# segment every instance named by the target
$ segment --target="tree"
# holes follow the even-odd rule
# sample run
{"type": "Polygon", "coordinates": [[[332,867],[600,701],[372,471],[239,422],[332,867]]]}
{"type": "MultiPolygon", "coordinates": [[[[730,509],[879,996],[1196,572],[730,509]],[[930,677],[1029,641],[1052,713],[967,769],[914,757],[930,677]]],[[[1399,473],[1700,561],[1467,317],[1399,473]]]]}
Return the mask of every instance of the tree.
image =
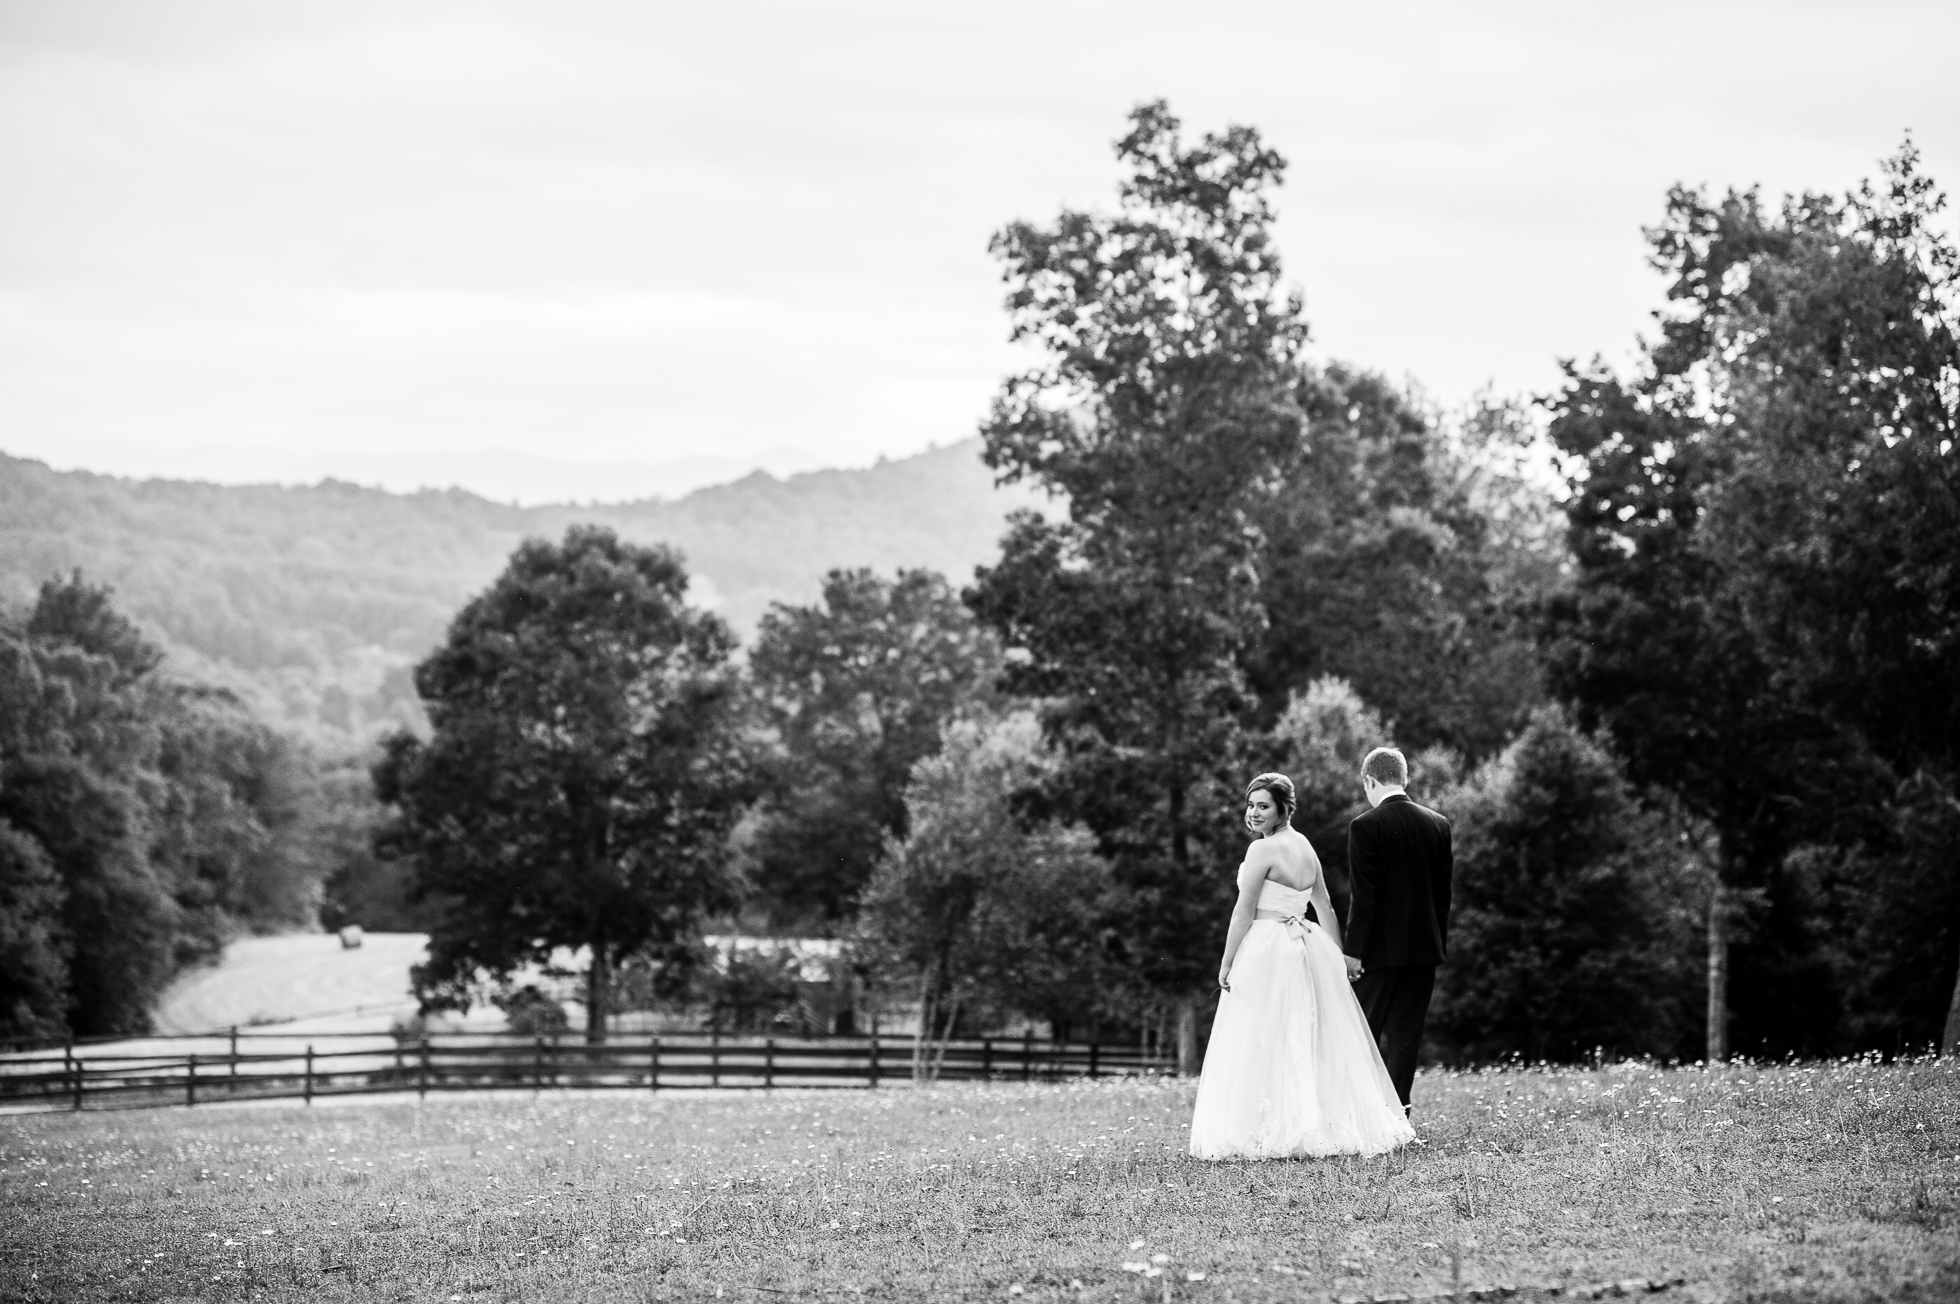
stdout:
{"type": "MultiPolygon", "coordinates": [[[[1607,731],[1635,783],[1664,789],[1715,830],[1719,870],[1707,913],[1707,1058],[1726,1059],[1730,1043],[1730,946],[1739,893],[1763,893],[1788,851],[1870,793],[1875,777],[1857,740],[1795,694],[1771,671],[1730,580],[1730,558],[1702,528],[1708,497],[1731,471],[1737,447],[1728,424],[1696,409],[1696,394],[1669,350],[1654,349],[1647,370],[1628,385],[1597,364],[1586,371],[1567,365],[1567,388],[1555,401],[1551,435],[1576,464],[1566,511],[1576,572],[1573,587],[1546,602],[1543,649],[1553,690],[1576,707],[1581,727],[1607,731]]],[[[1666,248],[1666,232],[1695,219],[1677,203],[1655,243],[1666,248]]],[[[1826,996],[1827,976],[1812,968],[1805,996],[1826,996]]],[[[1699,279],[1699,270],[1678,276],[1672,293],[1699,279]]]]}
{"type": "Polygon", "coordinates": [[[412,857],[416,895],[438,900],[429,960],[412,974],[424,1009],[468,1007],[484,975],[505,986],[520,965],[546,962],[555,947],[587,948],[587,1039],[604,1040],[611,968],[629,954],[683,943],[703,912],[730,901],[724,858],[726,837],[742,796],[740,740],[732,728],[731,634],[717,617],[685,605],[687,573],[672,550],[627,545],[603,527],[573,527],[559,544],[534,539],[520,546],[497,581],[456,615],[445,643],[418,666],[415,679],[433,728],[428,742],[397,733],[375,770],[377,795],[399,811],[378,841],[382,855],[412,857]]]}
{"type": "MultiPolygon", "coordinates": [[[[108,592],[73,575],[45,583],[26,619],[0,627],[0,826],[12,834],[14,865],[27,914],[19,921],[26,942],[42,940],[58,950],[33,966],[42,984],[60,981],[53,1023],[79,1035],[146,1032],[152,1003],[178,962],[180,913],[171,882],[157,873],[148,853],[145,793],[156,799],[168,791],[151,768],[157,745],[157,726],[146,710],[148,681],[162,658],[110,604],[108,592]],[[40,882],[40,864],[52,869],[59,887],[40,882]]],[[[51,1020],[42,1013],[23,1032],[47,1031],[51,1020]]]]}
{"type": "Polygon", "coordinates": [[[1085,828],[1044,821],[1024,829],[1014,813],[1014,795],[1038,781],[1049,764],[1033,715],[1022,713],[988,724],[962,720],[949,728],[943,750],[919,763],[906,796],[913,818],[906,838],[891,840],[865,895],[859,946],[876,967],[917,985],[922,1018],[914,1049],[915,1077],[934,1079],[947,1042],[965,1018],[1016,1013],[1047,1019],[1060,1037],[1071,1024],[1093,1023],[1107,988],[1101,980],[1098,935],[1109,877],[1085,828]]]}
{"type": "Polygon", "coordinates": [[[1602,1048],[1615,1055],[1678,1054],[1693,1017],[1694,975],[1690,959],[1702,886],[1663,818],[1640,808],[1615,759],[1596,742],[1577,732],[1557,709],[1545,708],[1503,753],[1482,765],[1469,781],[1441,798],[1455,824],[1456,865],[1449,962],[1441,971],[1431,1033],[1450,1059],[1486,1061],[1514,1054],[1533,1060],[1572,1061],[1602,1048]]]}
{"type": "Polygon", "coordinates": [[[1383,377],[1338,364],[1302,368],[1293,391],[1306,423],[1273,488],[1252,511],[1260,535],[1259,578],[1266,628],[1247,658],[1247,678],[1271,711],[1320,677],[1344,679],[1390,720],[1411,748],[1445,745],[1474,756],[1490,755],[1514,734],[1543,693],[1522,608],[1556,580],[1556,542],[1541,524],[1547,493],[1523,475],[1517,463],[1538,434],[1517,407],[1486,399],[1454,423],[1446,423],[1412,390],[1391,386],[1383,377]]]}
{"type": "Polygon", "coordinates": [[[183,915],[180,927],[200,956],[215,955],[238,921],[262,930],[317,926],[322,881],[330,870],[324,829],[331,816],[311,751],[294,739],[265,725],[229,691],[167,681],[150,686],[148,710],[157,727],[156,771],[164,780],[149,801],[149,856],[172,882],[183,915]]]}
{"type": "Polygon", "coordinates": [[[891,580],[862,569],[828,573],[819,604],[803,607],[776,604],[762,621],[748,662],[759,711],[780,744],[766,782],[750,849],[755,884],[775,921],[825,927],[850,918],[887,840],[907,833],[905,787],[914,764],[938,749],[942,726],[964,708],[984,700],[999,667],[997,646],[939,574],[923,570],[902,570],[891,580]]]}
{"type": "Polygon", "coordinates": [[[1284,294],[1270,234],[1273,192],[1285,164],[1250,128],[1234,127],[1185,149],[1176,120],[1161,101],[1139,107],[1116,151],[1123,171],[1115,215],[1065,211],[1051,227],[1013,223],[991,245],[1005,266],[1013,338],[1039,347],[1043,363],[1008,380],[984,428],[986,461],[1005,482],[1031,481],[1067,503],[1067,520],[1014,516],[997,566],[980,569],[968,600],[1008,648],[1007,690],[1044,701],[1043,725],[1064,759],[1052,783],[1095,832],[1129,900],[1130,961],[1141,981],[1178,1005],[1180,1066],[1196,1067],[1196,998],[1206,984],[1231,881],[1214,863],[1237,835],[1237,767],[1248,696],[1240,662],[1263,630],[1252,510],[1298,442],[1301,417],[1290,387],[1306,331],[1297,297],[1284,294]]]}
{"type": "Polygon", "coordinates": [[[1365,808],[1359,780],[1362,761],[1371,749],[1391,743],[1390,731],[1379,715],[1346,681],[1329,676],[1315,680],[1302,692],[1293,692],[1272,733],[1279,767],[1294,781],[1298,803],[1294,824],[1305,831],[1333,830],[1344,847],[1347,819],[1365,808]]]}
{"type": "Polygon", "coordinates": [[[325,809],[321,830],[322,855],[331,867],[323,883],[320,924],[333,931],[354,923],[371,932],[427,932],[437,916],[434,901],[411,902],[412,878],[410,863],[400,859],[384,860],[375,851],[375,837],[389,817],[387,811],[375,797],[371,771],[380,754],[341,758],[323,768],[320,777],[325,809]]]}
{"type": "Polygon", "coordinates": [[[1847,846],[1810,845],[1792,855],[1792,869],[1814,888],[1816,914],[1831,921],[1823,940],[1844,999],[1845,1023],[1841,1043],[1825,1048],[1828,1053],[1876,1049],[1895,1055],[1952,1044],[1956,955],[1960,950],[1960,800],[1930,774],[1921,770],[1899,785],[1887,810],[1888,822],[1872,836],[1847,846]]]}
{"type": "MultiPolygon", "coordinates": [[[[1931,809],[1960,790],[1960,618],[1960,429],[1960,251],[1936,220],[1946,200],[1917,168],[1918,153],[1909,140],[1883,167],[1884,179],[1841,198],[1805,194],[1766,214],[1751,193],[1717,205],[1683,191],[1665,253],[1696,285],[1668,336],[1679,368],[1707,378],[1711,408],[1730,429],[1736,450],[1732,469],[1709,499],[1709,531],[1732,560],[1732,585],[1765,661],[1777,676],[1859,738],[1905,782],[1897,792],[1902,808],[1931,809]]],[[[1873,836],[1867,820],[1852,839],[1873,836]]]]}
{"type": "MultiPolygon", "coordinates": [[[[1395,744],[1395,731],[1346,681],[1327,675],[1292,693],[1267,740],[1271,767],[1287,774],[1294,782],[1298,804],[1292,823],[1310,839],[1321,860],[1333,905],[1345,917],[1351,888],[1346,861],[1348,823],[1367,808],[1360,782],[1361,763],[1371,749],[1395,744]]],[[[1410,794],[1427,803],[1458,780],[1463,759],[1448,748],[1432,747],[1410,755],[1410,794]]]]}
{"type": "Polygon", "coordinates": [[[109,590],[75,575],[47,582],[23,618],[0,617],[0,840],[6,840],[0,895],[15,894],[20,968],[5,980],[19,1000],[0,990],[0,1017],[24,1008],[32,1017],[17,1026],[41,1033],[58,1025],[80,1034],[142,1032],[162,987],[181,966],[214,954],[241,927],[274,927],[310,923],[322,865],[315,833],[320,803],[310,752],[260,722],[231,694],[168,677],[160,650],[114,606],[109,590]]]}
{"type": "Polygon", "coordinates": [[[1372,748],[1391,744],[1391,733],[1380,717],[1346,681],[1326,675],[1291,695],[1271,733],[1273,767],[1287,774],[1295,784],[1298,803],[1293,822],[1309,839],[1319,855],[1334,908],[1345,918],[1352,892],[1346,857],[1348,822],[1367,807],[1359,782],[1361,762],[1372,748]]]}
{"type": "Polygon", "coordinates": [[[68,969],[68,1027],[77,1035],[135,1034],[149,1031],[151,1007],[178,964],[180,910],[169,889],[142,854],[142,808],[134,793],[69,758],[33,757],[10,771],[0,817],[39,843],[63,877],[62,931],[74,942],[68,969]]]}
{"type": "Polygon", "coordinates": [[[1960,575],[1950,563],[1960,539],[1960,251],[1936,223],[1946,200],[1917,169],[1917,151],[1910,142],[1882,165],[1887,184],[1838,198],[1810,195],[1786,199],[1779,214],[1765,214],[1753,191],[1716,205],[1694,192],[1676,190],[1657,248],[1683,290],[1661,354],[1670,370],[1706,379],[1708,412],[1730,430],[1733,464],[1709,504],[1710,531],[1733,553],[1738,592],[1773,667],[1858,730],[1901,774],[1926,764],[1951,769],[1960,751],[1960,594],[1960,575]]]}
{"type": "Polygon", "coordinates": [[[70,944],[61,922],[65,893],[61,879],[37,840],[0,822],[0,1038],[45,1038],[58,1035],[67,1028],[70,944]]]}
{"type": "MultiPolygon", "coordinates": [[[[1641,375],[1626,386],[1600,368],[1572,373],[1553,431],[1587,466],[1569,506],[1581,574],[1578,592],[1555,616],[1553,676],[1589,717],[1606,720],[1641,778],[1668,786],[1718,830],[1723,874],[1710,922],[1710,1055],[1724,1051],[1722,1004],[1731,887],[1771,892],[1763,919],[1786,931],[1780,959],[1753,945],[1743,957],[1774,961],[1779,992],[1761,1012],[1786,1010],[1808,912],[1778,907],[1777,891],[1800,896],[1816,888],[1785,856],[1797,843],[1884,840],[1897,775],[1924,768],[1934,783],[1951,785],[1960,710],[1952,555],[1960,535],[1953,429],[1960,398],[1953,305],[1956,252],[1930,225],[1940,204],[1909,146],[1886,165],[1890,185],[1837,200],[1808,194],[1767,215],[1754,191],[1715,201],[1677,186],[1662,225],[1648,234],[1672,304],[1641,375]]],[[[1815,955],[1798,964],[1816,978],[1824,967],[1815,955]]]]}

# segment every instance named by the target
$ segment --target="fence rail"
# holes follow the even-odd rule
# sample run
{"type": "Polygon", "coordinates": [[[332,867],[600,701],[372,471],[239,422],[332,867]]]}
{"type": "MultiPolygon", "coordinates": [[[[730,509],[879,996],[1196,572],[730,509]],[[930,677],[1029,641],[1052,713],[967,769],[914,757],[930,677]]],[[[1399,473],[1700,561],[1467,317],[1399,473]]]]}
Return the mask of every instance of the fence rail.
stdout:
{"type": "MultiPolygon", "coordinates": [[[[499,1089],[595,1088],[654,1092],[678,1088],[875,1087],[912,1077],[912,1041],[871,1038],[725,1038],[706,1034],[614,1039],[602,1044],[475,1034],[434,1035],[416,1042],[393,1042],[384,1035],[335,1035],[339,1043],[356,1037],[371,1044],[348,1049],[316,1049],[317,1036],[301,1047],[252,1049],[251,1041],[296,1041],[289,1037],[223,1037],[224,1048],[216,1054],[89,1053],[85,1046],[0,1059],[0,1107],[74,1110],[197,1104],[223,1100],[298,1098],[413,1091],[420,1093],[499,1089]]],[[[937,1074],[939,1080],[1049,1080],[1151,1074],[1162,1066],[1133,1046],[1044,1042],[1020,1038],[955,1041],[946,1046],[937,1074]]]]}

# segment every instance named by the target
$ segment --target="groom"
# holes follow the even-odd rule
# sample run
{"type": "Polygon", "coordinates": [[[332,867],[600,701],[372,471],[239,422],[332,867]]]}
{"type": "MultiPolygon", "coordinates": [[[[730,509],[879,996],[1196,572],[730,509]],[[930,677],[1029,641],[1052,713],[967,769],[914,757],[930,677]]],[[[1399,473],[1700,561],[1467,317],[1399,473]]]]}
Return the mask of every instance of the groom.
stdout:
{"type": "Polygon", "coordinates": [[[1409,772],[1404,755],[1394,748],[1382,747],[1369,752],[1362,765],[1362,785],[1371,808],[1349,823],[1348,856],[1352,895],[1344,943],[1348,974],[1406,1112],[1436,970],[1445,953],[1453,863],[1450,822],[1444,816],[1414,802],[1405,792],[1409,772]]]}

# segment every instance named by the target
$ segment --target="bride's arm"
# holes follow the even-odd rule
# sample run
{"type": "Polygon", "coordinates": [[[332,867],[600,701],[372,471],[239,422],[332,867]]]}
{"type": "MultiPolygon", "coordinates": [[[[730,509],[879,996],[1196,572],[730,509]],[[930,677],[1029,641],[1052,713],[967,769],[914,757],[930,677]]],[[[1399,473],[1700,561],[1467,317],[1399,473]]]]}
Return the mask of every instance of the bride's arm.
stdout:
{"type": "Polygon", "coordinates": [[[1333,942],[1336,948],[1341,948],[1343,937],[1341,923],[1332,903],[1324,872],[1317,855],[1309,842],[1308,851],[1314,862],[1315,880],[1310,893],[1310,899],[1320,925],[1333,942]]]}
{"type": "Polygon", "coordinates": [[[1237,951],[1256,916],[1258,898],[1267,873],[1270,857],[1260,854],[1262,848],[1255,842],[1237,873],[1238,897],[1232,913],[1219,973],[1219,986],[1229,992],[1229,974],[1237,951]]]}

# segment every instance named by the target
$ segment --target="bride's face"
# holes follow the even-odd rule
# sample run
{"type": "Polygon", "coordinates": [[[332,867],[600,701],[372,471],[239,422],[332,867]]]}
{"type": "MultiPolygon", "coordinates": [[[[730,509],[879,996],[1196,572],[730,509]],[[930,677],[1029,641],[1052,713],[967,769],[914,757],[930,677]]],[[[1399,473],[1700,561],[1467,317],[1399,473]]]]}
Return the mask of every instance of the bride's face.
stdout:
{"type": "Polygon", "coordinates": [[[1245,810],[1245,821],[1248,831],[1263,837],[1273,831],[1278,822],[1278,808],[1270,793],[1264,789],[1256,789],[1248,795],[1245,810]]]}

